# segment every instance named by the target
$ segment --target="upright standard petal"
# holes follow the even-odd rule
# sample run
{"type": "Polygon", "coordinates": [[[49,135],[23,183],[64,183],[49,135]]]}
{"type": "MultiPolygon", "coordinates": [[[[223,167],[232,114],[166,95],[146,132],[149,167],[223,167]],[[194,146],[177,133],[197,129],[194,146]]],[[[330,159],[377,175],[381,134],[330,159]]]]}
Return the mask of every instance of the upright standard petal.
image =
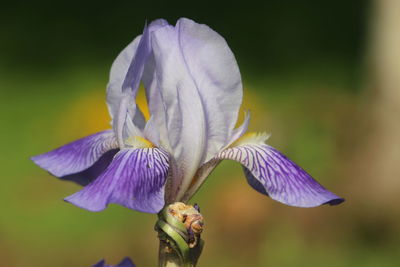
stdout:
{"type": "Polygon", "coordinates": [[[250,185],[259,192],[268,195],[273,199],[287,205],[301,207],[312,207],[324,204],[337,205],[345,200],[327,190],[310,176],[308,173],[274,148],[264,144],[245,144],[235,147],[229,148],[219,153],[217,158],[222,159],[231,159],[239,162],[244,166],[246,176],[250,185]]]}
{"type": "MultiPolygon", "coordinates": [[[[165,124],[165,136],[160,136],[160,142],[168,144],[167,147],[177,162],[177,169],[181,175],[173,175],[174,179],[173,184],[178,188],[177,199],[182,197],[198,167],[213,157],[223,147],[228,143],[237,119],[237,115],[242,98],[242,91],[240,74],[234,57],[224,39],[206,25],[201,25],[187,19],[180,19],[175,27],[168,26],[153,32],[152,44],[154,56],[154,73],[153,77],[156,81],[149,79],[148,84],[159,90],[159,94],[150,90],[150,94],[159,99],[150,99],[149,108],[155,118],[153,122],[161,122],[165,124]],[[163,103],[163,109],[159,109],[159,102],[163,103]]],[[[164,126],[157,124],[160,128],[164,126]]]]}
{"type": "Polygon", "coordinates": [[[131,209],[144,212],[156,213],[164,206],[164,186],[168,170],[168,155],[163,151],[157,148],[142,148],[140,149],[124,149],[117,153],[109,167],[95,180],[80,191],[71,196],[67,197],[65,200],[79,207],[92,211],[101,211],[110,203],[116,203],[131,209]]]}
{"type": "Polygon", "coordinates": [[[137,47],[137,51],[135,55],[135,58],[131,61],[122,85],[122,91],[130,93],[136,96],[137,90],[139,86],[142,75],[144,70],[145,64],[152,50],[150,40],[150,33],[169,24],[168,22],[162,19],[153,21],[148,27],[145,27],[143,34],[137,47]]]}
{"type": "Polygon", "coordinates": [[[118,148],[115,136],[112,130],[107,130],[83,138],[46,153],[31,158],[38,166],[50,172],[53,176],[61,177],[81,172],[87,169],[100,159],[101,156],[110,150],[118,148]]]}
{"type": "Polygon", "coordinates": [[[235,125],[237,121],[239,109],[242,101],[242,84],[240,72],[235,58],[224,38],[216,32],[206,25],[197,23],[186,18],[182,18],[177,22],[176,27],[180,49],[187,69],[193,80],[199,93],[204,109],[204,114],[207,126],[206,131],[207,136],[206,151],[201,163],[208,162],[219,150],[229,142],[235,125]]]}
{"type": "MultiPolygon", "coordinates": [[[[141,35],[133,40],[126,48],[122,50],[113,63],[110,72],[109,82],[107,86],[107,104],[111,118],[113,119],[118,116],[118,112],[120,109],[121,100],[125,97],[127,97],[123,95],[122,87],[130,65],[136,53],[139,43],[141,39],[141,35]]],[[[145,120],[143,116],[137,111],[135,124],[139,126],[144,126],[145,120]]],[[[135,105],[134,101],[132,104],[135,105]]],[[[136,109],[136,107],[133,108],[136,109]]]]}
{"type": "Polygon", "coordinates": [[[174,157],[177,166],[173,168],[171,193],[179,199],[178,190],[185,191],[202,160],[205,151],[206,141],[206,123],[204,115],[204,108],[199,93],[186,65],[179,44],[179,35],[175,28],[171,26],[167,26],[155,32],[152,39],[152,43],[155,59],[155,68],[157,83],[164,109],[160,114],[151,114],[155,116],[165,117],[166,136],[160,136],[160,142],[164,143],[168,143],[168,147],[163,147],[174,157]]]}
{"type": "Polygon", "coordinates": [[[122,51],[114,62],[111,69],[110,76],[110,81],[107,90],[107,102],[109,107],[110,113],[113,118],[113,127],[116,132],[119,144],[123,148],[123,140],[132,135],[139,135],[145,124],[145,120],[143,115],[136,105],[135,100],[146,61],[151,52],[150,37],[151,32],[167,24],[166,20],[156,20],[144,29],[143,35],[138,37],[122,51]]]}

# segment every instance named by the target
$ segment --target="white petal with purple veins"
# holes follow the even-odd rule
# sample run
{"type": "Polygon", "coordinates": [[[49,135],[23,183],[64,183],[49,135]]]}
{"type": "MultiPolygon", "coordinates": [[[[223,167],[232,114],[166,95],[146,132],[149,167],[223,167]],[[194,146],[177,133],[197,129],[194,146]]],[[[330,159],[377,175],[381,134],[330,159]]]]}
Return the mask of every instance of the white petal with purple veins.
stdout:
{"type": "Polygon", "coordinates": [[[329,204],[334,205],[343,202],[343,199],[339,197],[327,190],[310,176],[308,173],[274,148],[264,144],[246,144],[224,150],[216,157],[220,159],[230,159],[240,162],[245,168],[245,173],[249,183],[252,187],[261,193],[267,194],[273,199],[288,205],[300,207],[312,207],[324,204],[329,204]]]}
{"type": "Polygon", "coordinates": [[[144,212],[156,213],[164,206],[164,187],[168,169],[168,154],[157,148],[143,148],[141,149],[124,149],[117,153],[109,167],[95,180],[80,191],[66,198],[65,200],[79,207],[92,211],[101,211],[110,203],[116,203],[131,209],[144,212]]]}
{"type": "Polygon", "coordinates": [[[110,150],[118,148],[115,136],[113,130],[106,130],[80,139],[70,143],[51,151],[31,158],[35,163],[55,176],[60,177],[77,173],[85,170],[92,166],[103,154],[110,150]]]}

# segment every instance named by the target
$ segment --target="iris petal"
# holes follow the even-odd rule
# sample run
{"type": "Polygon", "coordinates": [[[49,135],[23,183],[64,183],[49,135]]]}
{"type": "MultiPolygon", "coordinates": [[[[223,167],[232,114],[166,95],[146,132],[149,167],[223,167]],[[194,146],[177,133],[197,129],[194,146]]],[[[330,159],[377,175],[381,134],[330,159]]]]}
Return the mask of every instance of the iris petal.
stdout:
{"type": "Polygon", "coordinates": [[[242,85],[240,72],[235,58],[224,38],[216,32],[206,25],[196,23],[190,19],[182,18],[177,22],[176,29],[178,36],[178,41],[181,53],[188,72],[195,84],[204,107],[204,115],[206,123],[206,150],[203,158],[202,163],[206,162],[212,158],[222,147],[228,143],[231,136],[238,117],[239,110],[242,100],[242,85]]]}
{"type": "Polygon", "coordinates": [[[159,211],[164,205],[164,186],[168,170],[168,154],[157,148],[143,148],[141,149],[124,149],[117,153],[109,167],[95,180],[80,191],[71,196],[67,197],[65,200],[79,207],[92,211],[101,211],[110,203],[116,203],[131,209],[144,212],[155,213],[159,211]]]}
{"type": "Polygon", "coordinates": [[[77,173],[60,177],[63,180],[72,181],[77,183],[80,185],[85,186],[91,182],[99,176],[109,165],[112,161],[115,154],[120,150],[118,149],[113,149],[108,151],[99,158],[92,166],[85,170],[77,173]]]}
{"type": "Polygon", "coordinates": [[[110,76],[110,80],[107,89],[107,101],[110,113],[113,119],[113,127],[116,132],[121,148],[123,145],[123,140],[132,135],[139,135],[145,124],[145,119],[140,109],[136,106],[135,99],[143,73],[144,67],[151,52],[150,35],[151,32],[167,24],[166,20],[157,20],[144,28],[143,35],[136,38],[122,51],[114,62],[111,69],[110,76]]]}
{"type": "Polygon", "coordinates": [[[136,96],[137,90],[139,86],[142,74],[143,74],[144,68],[148,58],[152,51],[150,40],[150,33],[169,24],[168,22],[162,19],[153,21],[148,27],[145,27],[143,34],[137,47],[137,51],[135,55],[135,58],[131,61],[124,80],[122,87],[122,91],[131,93],[136,96]]]}
{"type": "Polygon", "coordinates": [[[154,75],[144,82],[150,85],[149,95],[155,96],[149,102],[150,111],[155,118],[154,122],[164,135],[160,137],[160,142],[168,145],[166,147],[176,160],[178,173],[174,173],[174,186],[180,190],[176,192],[178,200],[183,195],[198,167],[216,155],[218,151],[229,143],[237,117],[242,98],[242,89],[240,73],[234,56],[223,38],[217,33],[205,25],[198,24],[188,19],[180,19],[175,26],[166,26],[154,32],[152,39],[152,45],[154,56],[154,75]],[[152,92],[153,88],[158,89],[159,93],[152,92]]]}
{"type": "Polygon", "coordinates": [[[345,200],[327,190],[310,176],[307,172],[290,160],[284,155],[275,149],[265,144],[247,144],[224,150],[216,157],[222,159],[231,159],[239,162],[244,166],[246,176],[250,185],[259,192],[268,195],[273,199],[287,205],[301,207],[312,207],[326,204],[337,205],[345,200]]]}
{"type": "MultiPolygon", "coordinates": [[[[120,106],[121,99],[125,97],[122,92],[122,86],[128,71],[128,69],[136,53],[139,43],[141,39],[141,35],[133,40],[126,48],[122,50],[113,63],[110,72],[109,82],[107,86],[107,104],[111,118],[117,117],[120,106]]],[[[145,122],[144,116],[137,110],[135,119],[135,123],[139,128],[144,126],[145,122]]],[[[132,105],[135,105],[134,101],[130,101],[132,105]]],[[[137,107],[130,107],[136,109],[136,108],[137,107]]]]}
{"type": "Polygon", "coordinates": [[[80,139],[70,143],[51,151],[31,158],[35,163],[55,176],[60,177],[77,173],[86,170],[99,160],[102,155],[108,151],[118,147],[115,136],[112,130],[106,130],[80,139]]]}
{"type": "MultiPolygon", "coordinates": [[[[117,265],[114,267],[135,267],[135,265],[130,258],[126,257],[117,265]]],[[[113,267],[113,266],[105,264],[105,260],[101,260],[101,261],[92,266],[93,267],[113,267]]]]}

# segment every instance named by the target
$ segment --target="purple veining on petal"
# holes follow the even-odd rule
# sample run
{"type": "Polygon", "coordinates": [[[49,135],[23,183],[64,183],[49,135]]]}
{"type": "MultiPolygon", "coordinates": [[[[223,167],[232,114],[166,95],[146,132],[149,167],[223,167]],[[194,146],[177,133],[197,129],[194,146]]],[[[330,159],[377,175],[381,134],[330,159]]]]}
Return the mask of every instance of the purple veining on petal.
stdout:
{"type": "Polygon", "coordinates": [[[66,198],[65,200],[79,207],[92,211],[101,211],[110,203],[116,203],[131,209],[144,212],[156,213],[164,206],[164,186],[168,170],[168,155],[163,151],[157,148],[145,148],[141,149],[124,149],[117,153],[108,168],[96,179],[82,190],[66,198]]]}
{"type": "Polygon", "coordinates": [[[337,205],[345,200],[327,190],[310,176],[307,172],[290,160],[284,155],[275,149],[267,145],[251,144],[226,149],[216,157],[222,159],[230,159],[240,162],[245,168],[246,177],[250,185],[256,190],[261,193],[269,195],[273,199],[291,206],[306,207],[312,207],[324,204],[337,205]]]}
{"type": "Polygon", "coordinates": [[[37,165],[53,174],[54,176],[61,177],[81,172],[89,168],[97,161],[98,161],[103,154],[110,150],[118,148],[115,136],[112,130],[106,130],[83,138],[46,153],[31,158],[37,165]]]}
{"type": "MultiPolygon", "coordinates": [[[[135,267],[135,265],[130,258],[126,257],[117,265],[115,267],[135,267]]],[[[92,266],[93,267],[113,267],[115,266],[109,265],[108,266],[105,262],[105,260],[101,260],[101,261],[92,266]]]]}
{"type": "Polygon", "coordinates": [[[81,172],[74,174],[64,176],[60,177],[62,180],[66,180],[75,182],[83,186],[87,185],[100,175],[109,165],[112,161],[115,154],[120,150],[118,149],[112,149],[103,154],[98,161],[93,164],[92,166],[85,170],[81,172]]]}

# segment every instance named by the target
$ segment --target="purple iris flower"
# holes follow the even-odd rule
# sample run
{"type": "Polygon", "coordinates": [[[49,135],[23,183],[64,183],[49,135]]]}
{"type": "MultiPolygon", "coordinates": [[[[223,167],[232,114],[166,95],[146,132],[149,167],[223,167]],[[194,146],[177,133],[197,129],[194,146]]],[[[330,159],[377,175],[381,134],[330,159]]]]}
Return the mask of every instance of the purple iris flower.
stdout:
{"type": "Polygon", "coordinates": [[[31,158],[35,163],[55,176],[77,182],[85,186],[82,190],[66,198],[68,202],[91,211],[101,211],[110,203],[116,203],[138,211],[156,213],[166,204],[178,201],[188,201],[215,167],[224,159],[234,160],[242,164],[248,183],[257,191],[289,206],[312,207],[324,204],[338,205],[343,199],[328,191],[301,168],[278,151],[265,143],[269,135],[263,134],[245,134],[251,117],[247,113],[244,122],[239,128],[234,129],[242,99],[242,83],[240,73],[234,56],[223,37],[207,26],[182,17],[174,27],[163,20],[157,20],[146,26],[142,35],[137,37],[121,52],[112,65],[107,92],[107,102],[112,121],[112,130],[106,130],[81,139],[44,154],[31,158]],[[145,86],[150,118],[146,121],[141,110],[134,104],[140,82],[145,86]]]}
{"type": "MultiPolygon", "coordinates": [[[[135,267],[135,264],[127,257],[126,257],[117,265],[114,267],[135,267]]],[[[101,260],[101,261],[92,266],[93,267],[113,267],[115,266],[107,265],[104,260],[101,260]]]]}

